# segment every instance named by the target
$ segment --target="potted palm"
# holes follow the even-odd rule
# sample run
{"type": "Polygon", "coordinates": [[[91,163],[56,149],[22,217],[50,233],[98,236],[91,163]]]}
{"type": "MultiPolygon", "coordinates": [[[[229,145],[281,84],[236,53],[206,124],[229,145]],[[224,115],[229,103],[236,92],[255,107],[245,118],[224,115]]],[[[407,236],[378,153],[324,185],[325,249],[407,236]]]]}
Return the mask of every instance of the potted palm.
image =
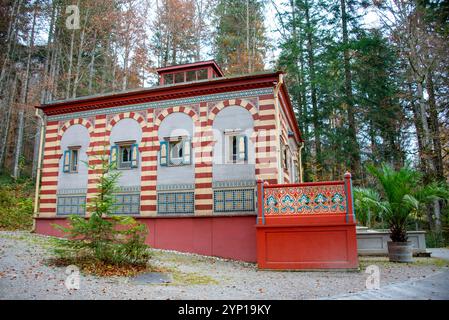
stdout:
{"type": "Polygon", "coordinates": [[[422,174],[407,165],[398,170],[393,169],[390,165],[384,164],[379,168],[372,166],[367,167],[368,171],[376,178],[377,186],[377,191],[368,192],[359,190],[359,198],[361,202],[369,204],[369,207],[375,209],[382,218],[389,226],[391,239],[388,243],[389,260],[395,262],[412,262],[412,246],[411,242],[407,241],[407,224],[412,213],[421,209],[423,205],[438,199],[449,199],[449,194],[447,186],[438,183],[424,184],[422,174]]]}

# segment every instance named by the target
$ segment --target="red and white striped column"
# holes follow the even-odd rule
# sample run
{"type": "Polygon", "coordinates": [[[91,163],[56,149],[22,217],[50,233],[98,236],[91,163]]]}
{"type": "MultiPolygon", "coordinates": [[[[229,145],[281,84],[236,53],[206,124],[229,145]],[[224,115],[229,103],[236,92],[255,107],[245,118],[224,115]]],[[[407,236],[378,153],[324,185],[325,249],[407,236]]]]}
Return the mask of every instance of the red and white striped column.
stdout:
{"type": "Polygon", "coordinates": [[[256,162],[255,167],[257,180],[263,180],[273,184],[277,183],[277,176],[278,172],[277,165],[277,157],[278,157],[276,137],[277,137],[277,133],[275,111],[276,113],[274,95],[272,94],[259,96],[259,109],[258,120],[254,128],[256,141],[255,145],[256,153],[256,162]]]}
{"type": "Polygon", "coordinates": [[[195,153],[195,215],[208,215],[213,213],[213,198],[212,183],[213,141],[212,122],[208,116],[208,108],[206,102],[201,102],[199,109],[199,122],[195,124],[195,129],[193,146],[195,153]]]}
{"type": "Polygon", "coordinates": [[[141,191],[140,214],[143,216],[155,216],[157,213],[157,193],[156,189],[157,177],[157,154],[159,146],[157,129],[154,125],[154,109],[147,109],[147,125],[142,130],[142,141],[140,149],[141,157],[141,191]]]}
{"type": "Polygon", "coordinates": [[[59,166],[59,162],[61,157],[61,153],[59,149],[58,138],[58,121],[48,121],[46,125],[43,159],[41,186],[39,200],[39,217],[51,217],[56,215],[57,193],[57,187],[59,166]]]}

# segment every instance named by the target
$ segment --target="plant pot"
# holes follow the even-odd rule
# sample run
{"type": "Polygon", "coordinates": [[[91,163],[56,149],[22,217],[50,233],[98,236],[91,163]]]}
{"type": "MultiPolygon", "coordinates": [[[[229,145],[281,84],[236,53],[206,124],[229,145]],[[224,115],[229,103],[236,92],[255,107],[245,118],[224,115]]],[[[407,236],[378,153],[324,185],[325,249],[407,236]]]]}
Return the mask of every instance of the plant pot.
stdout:
{"type": "Polygon", "coordinates": [[[405,242],[398,242],[388,241],[388,247],[389,261],[392,262],[399,262],[406,263],[413,262],[412,257],[413,251],[413,247],[412,242],[409,241],[405,242]]]}

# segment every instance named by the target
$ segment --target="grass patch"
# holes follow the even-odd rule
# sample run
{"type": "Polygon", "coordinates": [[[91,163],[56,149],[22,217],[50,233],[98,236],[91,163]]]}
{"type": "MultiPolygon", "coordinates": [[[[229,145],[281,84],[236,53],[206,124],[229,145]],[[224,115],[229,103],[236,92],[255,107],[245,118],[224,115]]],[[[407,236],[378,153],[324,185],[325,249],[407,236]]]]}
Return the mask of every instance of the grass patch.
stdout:
{"type": "Polygon", "coordinates": [[[164,262],[173,263],[179,263],[184,265],[188,264],[189,265],[203,263],[214,263],[217,261],[213,258],[202,256],[198,256],[191,254],[185,254],[174,252],[170,252],[151,249],[152,256],[164,262]]]}
{"type": "Polygon", "coordinates": [[[169,285],[186,285],[184,286],[193,285],[207,285],[218,284],[219,282],[215,279],[211,277],[197,273],[188,273],[177,271],[179,270],[172,269],[173,282],[168,284],[169,285]]]}
{"type": "Polygon", "coordinates": [[[23,231],[19,233],[14,233],[14,234],[3,232],[0,233],[0,238],[11,239],[11,240],[22,241],[28,244],[33,245],[38,245],[46,249],[50,249],[54,247],[55,243],[54,238],[32,234],[26,231],[23,231]]]}
{"type": "Polygon", "coordinates": [[[371,257],[359,257],[360,269],[363,273],[367,266],[372,265],[376,265],[388,268],[402,267],[407,266],[407,267],[412,266],[434,266],[438,268],[449,267],[449,261],[443,259],[428,257],[414,257],[412,263],[400,263],[390,262],[388,257],[382,257],[375,256],[371,257]]]}
{"type": "Polygon", "coordinates": [[[432,265],[438,267],[438,268],[449,267],[449,261],[443,259],[437,258],[431,258],[433,257],[428,258],[424,258],[420,257],[422,258],[414,258],[415,262],[412,264],[419,265],[432,265]]]}

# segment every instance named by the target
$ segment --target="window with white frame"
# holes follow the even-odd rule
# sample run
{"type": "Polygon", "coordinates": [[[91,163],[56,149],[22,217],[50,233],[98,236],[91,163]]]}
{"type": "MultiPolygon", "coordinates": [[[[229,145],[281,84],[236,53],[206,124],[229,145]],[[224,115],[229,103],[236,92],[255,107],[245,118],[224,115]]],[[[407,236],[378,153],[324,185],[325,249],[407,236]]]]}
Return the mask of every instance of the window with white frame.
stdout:
{"type": "Polygon", "coordinates": [[[245,134],[239,130],[234,130],[230,131],[225,131],[225,159],[226,163],[245,163],[248,159],[248,145],[247,138],[245,134]]]}
{"type": "Polygon", "coordinates": [[[63,167],[63,171],[66,173],[77,173],[78,171],[79,152],[80,146],[72,146],[67,148],[69,149],[65,151],[64,152],[63,167]]]}
{"type": "Polygon", "coordinates": [[[130,169],[138,167],[139,151],[138,146],[134,141],[127,141],[123,142],[118,142],[111,147],[110,154],[110,162],[115,165],[117,169],[130,169]]]}
{"type": "Polygon", "coordinates": [[[190,139],[186,136],[180,136],[176,137],[168,137],[160,142],[160,157],[159,161],[161,166],[178,166],[187,165],[191,164],[191,143],[190,139]]]}

